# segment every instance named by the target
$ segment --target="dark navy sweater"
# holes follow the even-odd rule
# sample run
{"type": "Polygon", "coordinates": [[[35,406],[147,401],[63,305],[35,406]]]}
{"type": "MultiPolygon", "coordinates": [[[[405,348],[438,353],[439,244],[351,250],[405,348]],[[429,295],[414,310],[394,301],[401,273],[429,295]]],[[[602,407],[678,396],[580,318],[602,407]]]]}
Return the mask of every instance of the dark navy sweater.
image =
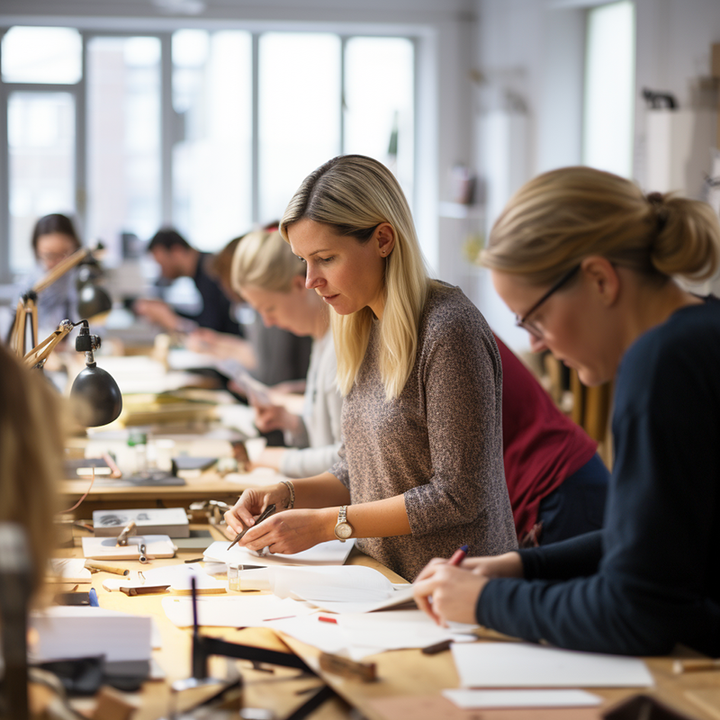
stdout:
{"type": "Polygon", "coordinates": [[[626,352],[617,373],[612,428],[616,453],[606,514],[606,527],[601,531],[544,547],[521,552],[526,579],[499,579],[488,581],[475,611],[479,624],[531,641],[545,640],[562,648],[634,655],[668,654],[678,642],[715,657],[720,656],[720,563],[717,552],[720,535],[720,301],[711,297],[703,305],[686,307],[674,313],[666,322],[641,335],[626,352]]]}

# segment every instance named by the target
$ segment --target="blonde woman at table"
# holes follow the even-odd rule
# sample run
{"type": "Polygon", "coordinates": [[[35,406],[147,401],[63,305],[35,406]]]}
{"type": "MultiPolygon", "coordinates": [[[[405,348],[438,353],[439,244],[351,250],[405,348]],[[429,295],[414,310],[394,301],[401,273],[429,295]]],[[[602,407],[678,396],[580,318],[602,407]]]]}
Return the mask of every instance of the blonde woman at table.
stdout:
{"type": "Polygon", "coordinates": [[[547,348],[568,366],[576,368],[582,383],[593,386],[614,378],[613,442],[615,451],[604,529],[552,545],[511,553],[495,558],[469,558],[457,569],[439,560],[427,566],[416,583],[415,598],[435,619],[478,623],[510,635],[578,650],[637,655],[668,654],[678,642],[715,657],[720,656],[720,587],[716,546],[720,525],[720,302],[714,297],[700,297],[685,290],[674,278],[701,280],[713,276],[720,259],[720,224],[710,207],[703,203],[657,192],[646,196],[630,181],[598,170],[580,167],[551,171],[529,182],[514,196],[494,226],[481,262],[491,269],[495,289],[529,334],[534,350],[547,348]]]}
{"type": "Polygon", "coordinates": [[[294,254],[279,232],[275,230],[249,233],[237,247],[232,260],[231,280],[233,288],[256,310],[267,328],[278,327],[300,337],[309,336],[314,338],[307,377],[302,415],[291,413],[281,405],[255,406],[255,424],[261,433],[283,430],[287,447],[266,448],[254,465],[273,467],[290,478],[306,477],[320,474],[337,462],[340,445],[342,398],[336,383],[336,361],[328,308],[314,291],[305,287],[305,266],[294,254]]]}
{"type": "Polygon", "coordinates": [[[295,254],[306,263],[306,287],[315,291],[330,308],[341,392],[345,395],[342,420],[343,445],[339,462],[321,475],[271,487],[246,491],[226,517],[233,532],[254,524],[254,518],[270,503],[293,510],[279,512],[249,530],[240,543],[254,550],[268,546],[271,552],[294,553],[326,540],[356,538],[358,547],[405,578],[412,579],[433,555],[448,555],[465,543],[476,553],[499,554],[517,546],[503,468],[501,424],[501,363],[493,336],[481,314],[459,289],[428,278],[408,205],[394,175],[382,164],[365,156],[349,155],[330,160],[307,177],[287,207],[279,228],[295,254]]]}

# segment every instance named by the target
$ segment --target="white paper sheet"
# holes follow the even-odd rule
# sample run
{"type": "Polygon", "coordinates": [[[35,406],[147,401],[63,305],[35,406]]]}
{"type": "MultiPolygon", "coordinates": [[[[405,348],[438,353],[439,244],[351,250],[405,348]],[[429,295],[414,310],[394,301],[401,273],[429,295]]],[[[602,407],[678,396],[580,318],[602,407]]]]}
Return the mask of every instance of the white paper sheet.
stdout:
{"type": "MultiPolygon", "coordinates": [[[[199,625],[209,627],[259,627],[268,625],[270,620],[282,617],[294,617],[312,612],[312,608],[303,603],[288,599],[282,600],[272,595],[254,595],[250,596],[232,595],[233,596],[201,597],[197,598],[198,618],[199,625]]],[[[162,605],[168,618],[178,627],[190,627],[193,623],[192,598],[181,596],[163,597],[162,605]]]]}
{"type": "Polygon", "coordinates": [[[46,579],[49,582],[68,583],[72,582],[77,583],[91,583],[92,580],[91,571],[84,566],[85,559],[81,558],[54,558],[50,560],[49,573],[46,579]]]}
{"type": "Polygon", "coordinates": [[[457,706],[464,709],[519,708],[573,707],[596,706],[602,704],[603,698],[581,690],[450,690],[442,690],[443,695],[457,706]]]}
{"type": "Polygon", "coordinates": [[[197,590],[227,590],[227,582],[216,579],[207,574],[198,563],[164,566],[142,571],[145,579],[145,584],[169,584],[172,592],[189,592],[191,588],[191,579],[195,577],[197,590]]]}
{"type": "Polygon", "coordinates": [[[397,610],[370,614],[364,613],[331,616],[336,622],[323,622],[319,617],[329,617],[322,613],[293,619],[276,621],[268,624],[273,628],[326,652],[345,655],[355,660],[385,651],[410,648],[422,648],[447,640],[460,641],[475,640],[475,636],[468,636],[462,633],[468,626],[459,626],[459,631],[454,628],[443,628],[436,625],[429,617],[419,610],[397,610]]]}
{"type": "Polygon", "coordinates": [[[245,564],[269,566],[276,565],[304,565],[308,566],[343,565],[354,545],[354,540],[350,540],[344,543],[336,540],[319,544],[307,550],[294,554],[268,554],[261,556],[245,548],[236,545],[228,551],[231,541],[218,541],[209,546],[204,553],[204,559],[215,562],[234,562],[245,564]]]}
{"type": "Polygon", "coordinates": [[[452,653],[463,687],[477,688],[508,687],[524,688],[541,687],[645,687],[653,685],[653,679],[644,662],[635,658],[563,650],[524,643],[506,643],[485,642],[468,645],[452,645],[452,653]]]}

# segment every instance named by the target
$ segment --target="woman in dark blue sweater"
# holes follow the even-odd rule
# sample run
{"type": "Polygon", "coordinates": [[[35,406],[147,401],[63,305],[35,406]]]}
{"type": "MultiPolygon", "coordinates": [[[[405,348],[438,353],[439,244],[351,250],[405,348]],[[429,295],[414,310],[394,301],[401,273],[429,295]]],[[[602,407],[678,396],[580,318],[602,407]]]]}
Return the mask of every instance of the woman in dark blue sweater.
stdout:
{"type": "Polygon", "coordinates": [[[476,622],[510,635],[573,649],[637,655],[667,654],[677,642],[714,656],[720,655],[720,578],[716,550],[720,529],[720,301],[688,293],[674,279],[704,280],[716,273],[720,256],[720,224],[709,206],[697,201],[656,193],[646,196],[631,182],[599,170],[579,167],[551,171],[532,180],[516,194],[495,224],[482,262],[491,269],[495,288],[530,336],[533,350],[548,348],[568,366],[576,368],[585,385],[616,379],[612,426],[615,456],[604,529],[560,543],[489,558],[469,558],[457,569],[438,559],[425,568],[416,581],[416,599],[438,621],[476,622]]]}

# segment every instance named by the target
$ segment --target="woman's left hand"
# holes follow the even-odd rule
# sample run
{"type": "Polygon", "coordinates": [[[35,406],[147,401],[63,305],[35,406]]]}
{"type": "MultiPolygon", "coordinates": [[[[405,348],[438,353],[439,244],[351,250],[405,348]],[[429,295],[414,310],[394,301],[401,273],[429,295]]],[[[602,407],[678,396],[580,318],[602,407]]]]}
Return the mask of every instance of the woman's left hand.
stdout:
{"type": "Polygon", "coordinates": [[[307,549],[319,543],[333,538],[327,536],[329,525],[332,521],[327,509],[295,509],[276,513],[249,530],[238,544],[252,550],[258,552],[267,546],[270,553],[293,554],[307,549]]]}
{"type": "Polygon", "coordinates": [[[448,621],[472,624],[476,624],[475,608],[479,597],[487,581],[486,577],[480,577],[468,570],[453,566],[446,562],[431,562],[420,574],[414,583],[414,596],[418,606],[434,619],[438,625],[446,625],[448,621]]]}

